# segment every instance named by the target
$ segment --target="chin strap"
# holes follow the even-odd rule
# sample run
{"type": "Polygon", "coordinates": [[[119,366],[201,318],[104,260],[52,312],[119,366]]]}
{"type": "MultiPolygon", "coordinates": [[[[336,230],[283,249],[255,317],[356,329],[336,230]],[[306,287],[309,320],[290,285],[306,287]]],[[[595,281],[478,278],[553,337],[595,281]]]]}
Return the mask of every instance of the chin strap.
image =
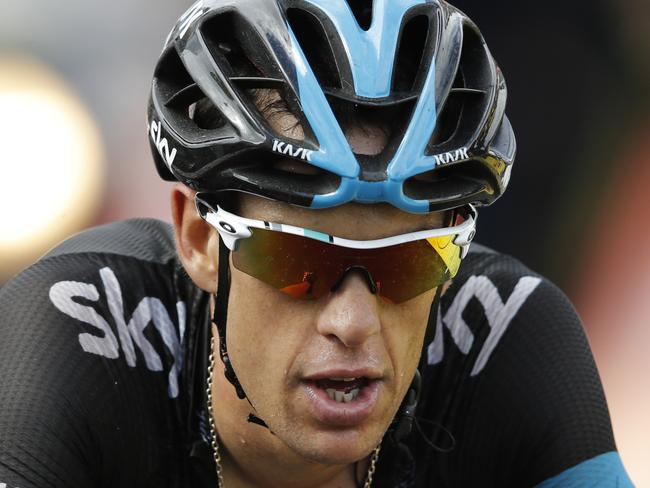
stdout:
{"type": "Polygon", "coordinates": [[[425,335],[422,352],[421,354],[419,368],[423,368],[426,364],[427,352],[428,345],[434,341],[436,329],[438,325],[437,322],[438,315],[442,293],[445,285],[443,284],[437,288],[434,298],[431,305],[425,335]]]}
{"type": "MultiPolygon", "coordinates": [[[[228,308],[230,288],[230,278],[229,265],[230,251],[220,237],[219,242],[219,258],[217,292],[215,296],[215,307],[212,321],[216,325],[219,335],[219,350],[221,359],[224,365],[224,376],[235,388],[238,398],[245,399],[252,405],[238,379],[234,370],[227,351],[226,338],[227,329],[226,325],[227,321],[228,308]]],[[[269,428],[263,420],[251,413],[247,419],[248,422],[269,428]]]]}
{"type": "Polygon", "coordinates": [[[399,442],[403,440],[411,433],[415,417],[415,413],[419,400],[421,388],[421,375],[419,369],[416,369],[414,377],[407,393],[403,401],[399,411],[396,417],[397,423],[394,429],[393,434],[394,439],[399,442]]]}
{"type": "Polygon", "coordinates": [[[442,453],[450,452],[455,446],[455,440],[452,434],[443,426],[438,423],[425,419],[416,416],[422,389],[422,373],[426,364],[428,346],[434,338],[437,325],[437,319],[443,287],[438,287],[431,306],[419,365],[416,371],[406,395],[385,437],[394,450],[391,455],[397,462],[388,471],[384,470],[381,475],[397,483],[401,470],[410,470],[414,463],[412,449],[407,441],[414,428],[426,445],[435,450],[442,453]],[[433,432],[424,432],[421,423],[433,426],[433,432]],[[441,435],[448,440],[439,446],[436,441],[441,435]]]}
{"type": "Polygon", "coordinates": [[[424,341],[419,364],[406,395],[398,412],[395,419],[392,435],[395,441],[401,442],[411,433],[420,396],[421,388],[421,374],[420,369],[424,367],[426,360],[426,350],[430,342],[434,339],[436,326],[438,309],[442,292],[442,285],[437,289],[431,305],[424,341]]]}

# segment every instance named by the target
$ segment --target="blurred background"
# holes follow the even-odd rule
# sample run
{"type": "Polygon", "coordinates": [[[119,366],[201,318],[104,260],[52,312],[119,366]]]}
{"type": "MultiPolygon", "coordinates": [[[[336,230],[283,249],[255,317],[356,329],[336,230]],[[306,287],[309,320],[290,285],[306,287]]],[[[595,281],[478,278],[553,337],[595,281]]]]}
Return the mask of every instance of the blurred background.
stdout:
{"type": "MultiPolygon", "coordinates": [[[[556,3],[508,0],[453,2],[476,20],[507,77],[510,93],[508,112],[518,137],[519,153],[509,192],[494,206],[481,212],[478,241],[515,256],[560,285],[571,297],[583,319],[602,376],[622,457],[636,486],[650,488],[650,202],[650,2],[646,0],[578,0],[556,3]]],[[[87,227],[130,217],[153,217],[169,221],[168,185],[157,178],[148,150],[145,111],[151,74],[165,37],[177,17],[191,4],[185,0],[87,2],[80,0],[2,0],[0,34],[0,286],[60,240],[87,227]]]]}

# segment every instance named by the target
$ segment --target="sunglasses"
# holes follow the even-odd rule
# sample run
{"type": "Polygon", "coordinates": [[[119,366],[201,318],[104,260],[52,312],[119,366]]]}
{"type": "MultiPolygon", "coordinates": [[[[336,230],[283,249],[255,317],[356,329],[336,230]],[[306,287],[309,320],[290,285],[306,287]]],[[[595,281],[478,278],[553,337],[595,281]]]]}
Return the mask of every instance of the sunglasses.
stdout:
{"type": "Polygon", "coordinates": [[[337,289],[349,271],[356,270],[365,275],[372,291],[388,303],[401,303],[441,285],[455,276],[475,234],[477,212],[471,205],[455,210],[450,227],[419,231],[375,240],[350,240],[295,226],[243,218],[207,201],[208,196],[200,193],[196,195],[196,205],[199,215],[217,230],[224,243],[232,253],[232,261],[235,268],[263,282],[296,299],[318,299],[337,289]]]}

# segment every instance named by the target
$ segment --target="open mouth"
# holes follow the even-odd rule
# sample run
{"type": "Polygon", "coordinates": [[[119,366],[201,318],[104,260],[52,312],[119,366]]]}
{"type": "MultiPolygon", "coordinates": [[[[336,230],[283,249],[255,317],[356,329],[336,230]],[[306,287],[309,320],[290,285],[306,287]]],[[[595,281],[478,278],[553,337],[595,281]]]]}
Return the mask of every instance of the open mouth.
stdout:
{"type": "Polygon", "coordinates": [[[362,378],[331,378],[316,380],[315,383],[318,388],[324,390],[330,399],[340,403],[349,403],[358,398],[363,388],[367,387],[370,380],[367,378],[360,377],[362,378]]]}
{"type": "Polygon", "coordinates": [[[367,420],[374,412],[384,389],[384,380],[382,375],[372,371],[367,374],[363,372],[338,372],[333,371],[329,373],[316,375],[302,381],[307,395],[307,405],[313,416],[323,423],[340,427],[356,427],[367,420]]]}

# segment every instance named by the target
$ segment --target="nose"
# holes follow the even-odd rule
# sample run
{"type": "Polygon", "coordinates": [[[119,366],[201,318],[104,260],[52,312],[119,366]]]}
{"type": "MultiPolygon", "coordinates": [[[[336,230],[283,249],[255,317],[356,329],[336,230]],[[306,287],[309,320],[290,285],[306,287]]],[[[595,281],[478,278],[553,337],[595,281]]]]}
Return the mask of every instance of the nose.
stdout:
{"type": "Polygon", "coordinates": [[[317,321],[317,330],[321,335],[334,337],[342,343],[345,347],[352,348],[360,346],[370,337],[380,331],[380,322],[377,296],[371,292],[367,279],[357,271],[352,271],[346,275],[321,312],[317,321]]]}

